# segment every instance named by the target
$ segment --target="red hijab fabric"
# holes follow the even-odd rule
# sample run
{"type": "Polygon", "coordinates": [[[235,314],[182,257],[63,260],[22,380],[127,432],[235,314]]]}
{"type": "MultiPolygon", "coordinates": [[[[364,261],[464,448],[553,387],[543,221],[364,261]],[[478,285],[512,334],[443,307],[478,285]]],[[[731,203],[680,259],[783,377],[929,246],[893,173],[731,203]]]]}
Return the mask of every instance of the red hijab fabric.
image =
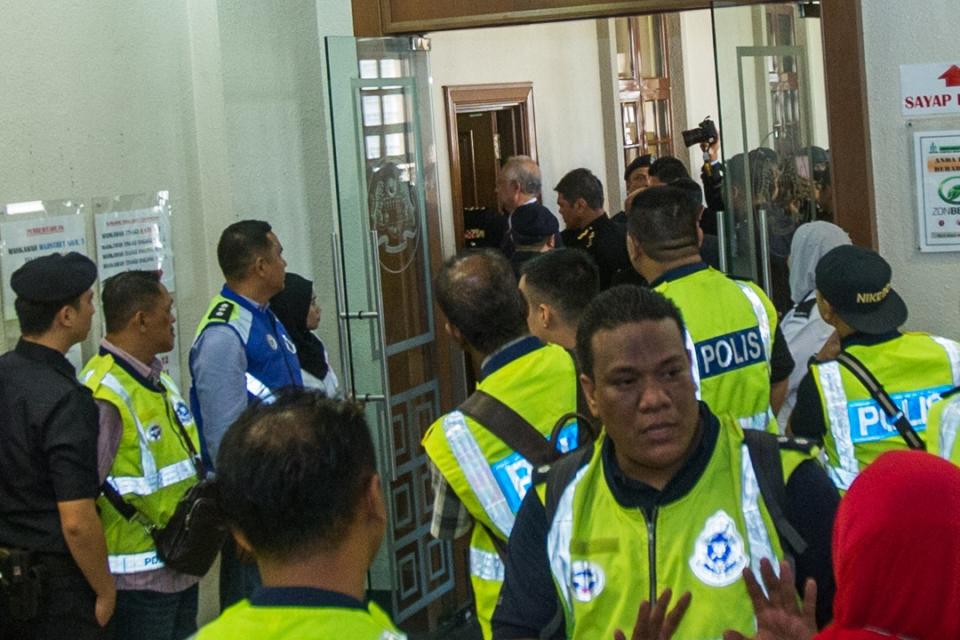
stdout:
{"type": "Polygon", "coordinates": [[[931,454],[917,451],[896,451],[882,455],[859,475],[840,504],[833,533],[833,555],[837,589],[834,602],[834,623],[816,636],[816,640],[876,640],[884,638],[905,638],[919,640],[939,640],[960,638],[960,468],[931,454]]]}

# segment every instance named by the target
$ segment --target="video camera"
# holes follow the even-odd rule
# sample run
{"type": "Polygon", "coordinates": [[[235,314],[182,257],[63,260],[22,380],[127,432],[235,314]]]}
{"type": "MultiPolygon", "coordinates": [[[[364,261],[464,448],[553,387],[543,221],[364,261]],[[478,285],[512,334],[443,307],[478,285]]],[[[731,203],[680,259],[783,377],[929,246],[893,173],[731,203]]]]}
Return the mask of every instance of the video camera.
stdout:
{"type": "Polygon", "coordinates": [[[703,121],[699,123],[698,127],[693,129],[682,131],[684,143],[688,147],[703,143],[710,143],[718,138],[718,132],[716,126],[708,115],[703,121]]]}

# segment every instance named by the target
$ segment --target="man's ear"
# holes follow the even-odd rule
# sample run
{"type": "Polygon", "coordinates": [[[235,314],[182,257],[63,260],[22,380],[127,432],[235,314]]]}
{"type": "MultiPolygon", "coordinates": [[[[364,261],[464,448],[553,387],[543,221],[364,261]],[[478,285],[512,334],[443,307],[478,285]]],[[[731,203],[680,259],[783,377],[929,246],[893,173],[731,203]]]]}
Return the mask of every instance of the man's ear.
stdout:
{"type": "Polygon", "coordinates": [[[702,247],[704,238],[704,233],[702,228],[698,224],[697,229],[697,243],[698,247],[702,247]]]}
{"type": "Polygon", "coordinates": [[[253,548],[246,536],[239,530],[235,528],[231,528],[231,533],[238,546],[244,554],[253,555],[253,548]]]}
{"type": "Polygon", "coordinates": [[[70,304],[66,304],[58,311],[55,317],[55,323],[59,324],[62,326],[69,328],[73,327],[78,317],[78,309],[70,304]]]}
{"type": "Polygon", "coordinates": [[[467,344],[463,334],[454,326],[449,321],[444,323],[444,328],[446,332],[460,347],[465,349],[467,344]]]}
{"type": "Polygon", "coordinates": [[[593,415],[599,417],[598,406],[596,400],[596,388],[594,380],[585,373],[581,373],[579,377],[579,382],[581,385],[590,410],[593,415]]]}
{"type": "Polygon", "coordinates": [[[545,243],[544,248],[540,251],[543,252],[554,249],[556,246],[556,234],[551,234],[545,243]]]}
{"type": "Polygon", "coordinates": [[[626,236],[627,248],[630,261],[634,268],[637,269],[639,263],[641,252],[638,241],[629,233],[626,236]]]}
{"type": "Polygon", "coordinates": [[[367,517],[371,520],[381,525],[385,526],[387,522],[387,516],[380,475],[375,472],[368,482],[365,494],[365,502],[367,513],[367,517]]]}
{"type": "Polygon", "coordinates": [[[540,303],[537,308],[537,315],[540,326],[544,328],[544,329],[549,328],[552,323],[554,314],[552,308],[548,305],[540,303]]]}

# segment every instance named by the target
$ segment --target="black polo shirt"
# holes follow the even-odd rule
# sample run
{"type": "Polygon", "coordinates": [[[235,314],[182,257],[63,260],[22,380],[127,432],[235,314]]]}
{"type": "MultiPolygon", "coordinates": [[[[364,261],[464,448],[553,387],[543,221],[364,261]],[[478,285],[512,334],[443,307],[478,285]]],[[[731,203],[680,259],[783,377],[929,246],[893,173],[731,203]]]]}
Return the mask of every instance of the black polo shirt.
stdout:
{"type": "MultiPolygon", "coordinates": [[[[509,540],[504,583],[493,619],[494,637],[504,640],[539,637],[540,630],[549,623],[560,605],[550,568],[546,545],[549,528],[544,507],[535,491],[530,490],[520,508],[509,540]]],[[[818,584],[817,605],[818,624],[823,625],[832,618],[832,602],[835,589],[832,570],[831,541],[833,523],[840,496],[826,474],[814,459],[800,464],[786,482],[786,517],[808,544],[807,551],[796,558],[796,583],[801,592],[807,578],[814,578],[818,584]]],[[[627,477],[617,464],[612,441],[605,437],[601,454],[605,479],[617,503],[625,509],[639,509],[649,512],[654,506],[675,502],[690,492],[700,479],[715,450],[720,428],[718,420],[701,401],[700,406],[701,432],[696,445],[684,465],[662,491],[627,477]]],[[[647,570],[646,558],[635,559],[638,570],[647,570]]],[[[696,615],[695,604],[688,615],[696,615]]],[[[557,638],[564,638],[562,626],[557,638]]],[[[638,605],[645,594],[637,596],[638,605]]]]}
{"type": "Polygon", "coordinates": [[[0,545],[54,553],[69,553],[62,532],[57,503],[98,497],[99,491],[97,459],[98,411],[90,391],[77,381],[75,369],[59,351],[21,339],[14,350],[0,357],[0,509],[0,545]]]}

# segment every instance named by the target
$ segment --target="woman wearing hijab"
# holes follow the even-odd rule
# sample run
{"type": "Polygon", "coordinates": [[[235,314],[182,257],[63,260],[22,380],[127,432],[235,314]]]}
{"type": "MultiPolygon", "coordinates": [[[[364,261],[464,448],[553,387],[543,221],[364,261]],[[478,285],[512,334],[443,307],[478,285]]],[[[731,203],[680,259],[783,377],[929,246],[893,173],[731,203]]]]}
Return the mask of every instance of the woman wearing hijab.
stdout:
{"type": "Polygon", "coordinates": [[[780,326],[795,363],[794,369],[789,378],[787,396],[778,414],[778,423],[785,428],[796,401],[797,388],[807,372],[807,364],[811,357],[817,354],[835,330],[822,319],[816,304],[815,285],[815,268],[821,257],[836,246],[851,244],[849,237],[840,227],[828,222],[815,221],[800,226],[793,235],[789,260],[789,277],[790,293],[794,306],[784,317],[780,326]]]}
{"type": "Polygon", "coordinates": [[[328,361],[326,350],[322,342],[313,332],[319,326],[321,311],[313,294],[313,282],[294,273],[286,272],[284,290],[270,300],[270,308],[281,322],[294,343],[302,371],[304,387],[322,389],[329,398],[339,398],[338,380],[328,361]]]}
{"type": "MultiPolygon", "coordinates": [[[[745,575],[759,624],[755,640],[943,640],[960,638],[960,467],[923,451],[895,451],[884,454],[860,473],[841,502],[834,527],[833,550],[836,585],[833,623],[817,635],[812,622],[811,599],[806,593],[804,611],[799,611],[788,564],[781,567],[782,578],[777,580],[768,564],[764,569],[768,598],[751,575],[745,575]]],[[[726,632],[724,640],[742,640],[740,633],[726,632]]]]}

